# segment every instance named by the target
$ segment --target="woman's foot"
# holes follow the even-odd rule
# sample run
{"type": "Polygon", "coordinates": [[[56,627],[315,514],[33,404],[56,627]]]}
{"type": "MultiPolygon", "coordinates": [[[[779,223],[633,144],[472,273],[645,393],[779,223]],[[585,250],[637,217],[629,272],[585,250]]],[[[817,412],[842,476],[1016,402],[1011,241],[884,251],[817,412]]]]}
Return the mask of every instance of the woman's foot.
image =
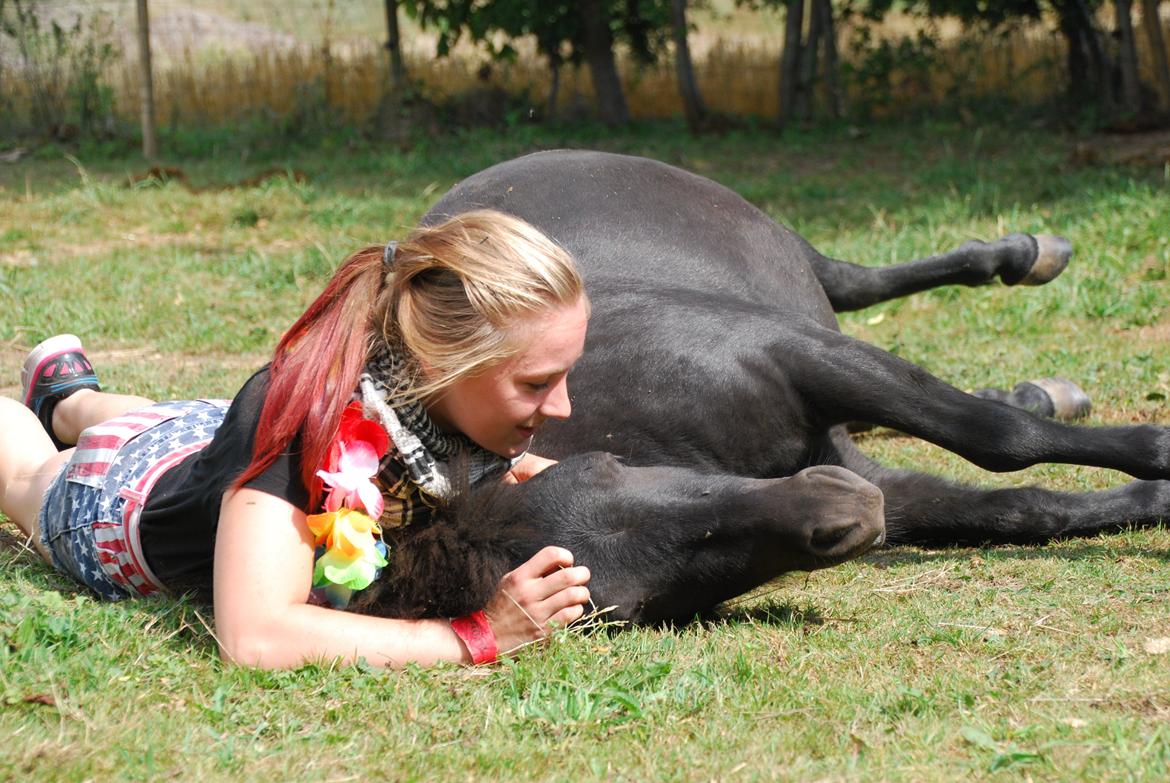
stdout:
{"type": "Polygon", "coordinates": [[[62,334],[50,338],[37,345],[26,358],[21,374],[22,400],[25,406],[31,409],[47,432],[59,451],[70,446],[59,439],[53,429],[53,415],[56,404],[83,388],[99,392],[101,388],[91,364],[85,354],[79,338],[70,334],[62,334]]]}

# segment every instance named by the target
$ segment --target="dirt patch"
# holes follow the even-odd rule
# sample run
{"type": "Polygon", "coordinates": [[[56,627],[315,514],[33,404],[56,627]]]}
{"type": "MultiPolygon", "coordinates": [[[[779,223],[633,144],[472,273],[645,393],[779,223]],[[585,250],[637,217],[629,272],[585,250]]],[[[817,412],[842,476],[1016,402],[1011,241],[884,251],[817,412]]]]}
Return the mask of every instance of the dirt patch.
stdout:
{"type": "Polygon", "coordinates": [[[1095,165],[1099,164],[1122,165],[1162,165],[1170,162],[1170,130],[1122,135],[1102,135],[1078,143],[1074,148],[1069,158],[1074,165],[1095,165]]]}
{"type": "MultiPolygon", "coordinates": [[[[267,353],[244,353],[236,354],[221,352],[194,354],[161,352],[155,345],[118,347],[105,350],[86,349],[101,378],[103,370],[149,366],[166,382],[193,376],[210,369],[233,373],[260,368],[271,356],[267,353]]],[[[0,395],[18,399],[21,389],[19,380],[21,367],[32,346],[9,342],[0,344],[0,395]]],[[[207,393],[217,396],[227,393],[222,390],[207,389],[207,393]]]]}
{"type": "Polygon", "coordinates": [[[4,266],[16,268],[23,268],[37,266],[39,262],[39,257],[33,252],[26,250],[19,250],[11,253],[0,253],[0,266],[4,266]]]}
{"type": "Polygon", "coordinates": [[[1163,720],[1170,720],[1170,704],[1166,703],[1162,696],[1142,696],[1132,698],[1104,699],[1093,705],[1101,709],[1107,709],[1116,710],[1127,713],[1133,713],[1141,716],[1163,720]]]}
{"type": "Polygon", "coordinates": [[[1170,321],[1166,321],[1156,324],[1148,325],[1134,329],[1117,330],[1117,333],[1121,335],[1135,337],[1141,342],[1158,343],[1165,344],[1170,343],[1170,321]]]}
{"type": "Polygon", "coordinates": [[[206,253],[222,253],[225,249],[219,244],[207,244],[201,241],[195,232],[178,233],[152,233],[144,228],[120,235],[117,239],[101,239],[87,242],[83,244],[64,244],[54,247],[54,256],[72,258],[98,256],[115,251],[139,247],[167,247],[186,246],[206,253]]]}
{"type": "Polygon", "coordinates": [[[178,234],[158,234],[144,231],[125,233],[116,238],[106,239],[94,239],[82,244],[69,243],[53,244],[48,248],[37,251],[21,250],[0,254],[0,266],[15,268],[35,267],[43,263],[53,263],[60,258],[73,260],[99,258],[116,252],[142,248],[172,247],[198,253],[208,257],[218,257],[251,250],[272,253],[285,253],[304,248],[308,243],[303,241],[280,238],[266,240],[260,236],[249,235],[233,245],[222,243],[210,243],[193,232],[178,234]]]}

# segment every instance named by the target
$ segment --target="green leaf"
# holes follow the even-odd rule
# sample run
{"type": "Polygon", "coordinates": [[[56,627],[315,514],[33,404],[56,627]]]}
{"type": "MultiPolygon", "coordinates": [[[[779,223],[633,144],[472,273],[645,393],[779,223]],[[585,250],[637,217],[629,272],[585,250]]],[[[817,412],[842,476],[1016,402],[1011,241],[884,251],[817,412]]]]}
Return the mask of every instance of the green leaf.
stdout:
{"type": "Polygon", "coordinates": [[[969,726],[964,726],[961,730],[962,736],[971,744],[986,750],[994,751],[998,752],[999,746],[991,736],[979,729],[969,726]]]}
{"type": "Polygon", "coordinates": [[[1023,751],[1014,751],[1007,753],[999,754],[992,762],[988,769],[993,772],[1003,769],[1007,769],[1014,766],[1034,763],[1045,760],[1043,754],[1023,751]]]}

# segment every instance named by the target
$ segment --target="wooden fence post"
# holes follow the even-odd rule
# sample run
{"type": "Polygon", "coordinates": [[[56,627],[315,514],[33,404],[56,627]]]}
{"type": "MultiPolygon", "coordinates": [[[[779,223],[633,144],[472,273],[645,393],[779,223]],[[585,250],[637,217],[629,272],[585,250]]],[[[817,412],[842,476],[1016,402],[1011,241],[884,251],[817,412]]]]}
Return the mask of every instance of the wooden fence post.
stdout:
{"type": "Polygon", "coordinates": [[[149,160],[154,160],[158,154],[158,147],[156,131],[149,19],[148,10],[148,0],[137,0],[138,43],[140,72],[141,118],[144,157],[149,160]]]}

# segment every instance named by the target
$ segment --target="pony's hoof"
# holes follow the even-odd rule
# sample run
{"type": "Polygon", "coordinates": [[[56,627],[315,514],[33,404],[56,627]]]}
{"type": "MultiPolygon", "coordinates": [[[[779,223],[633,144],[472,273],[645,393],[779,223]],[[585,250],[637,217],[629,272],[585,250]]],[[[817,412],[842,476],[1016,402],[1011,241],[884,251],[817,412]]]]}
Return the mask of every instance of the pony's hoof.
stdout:
{"type": "Polygon", "coordinates": [[[1020,384],[1013,391],[1013,395],[1022,386],[1029,385],[1040,388],[1051,401],[1052,413],[1047,415],[1059,420],[1070,421],[1085,417],[1091,412],[1092,406],[1089,397],[1079,386],[1067,379],[1060,377],[1049,377],[1031,380],[1020,384]]]}
{"type": "Polygon", "coordinates": [[[1019,383],[1009,392],[997,389],[988,388],[976,390],[971,394],[982,399],[997,401],[1039,416],[1065,421],[1069,421],[1081,418],[1089,414],[1091,410],[1091,401],[1082,389],[1070,380],[1059,377],[1049,377],[1019,383]]]}
{"type": "Polygon", "coordinates": [[[1019,285],[1041,285],[1049,282],[1059,276],[1067,266],[1072,254],[1072,246],[1068,239],[1052,235],[1036,235],[1034,238],[1038,246],[1037,257],[1027,275],[1019,281],[1019,285]]]}

